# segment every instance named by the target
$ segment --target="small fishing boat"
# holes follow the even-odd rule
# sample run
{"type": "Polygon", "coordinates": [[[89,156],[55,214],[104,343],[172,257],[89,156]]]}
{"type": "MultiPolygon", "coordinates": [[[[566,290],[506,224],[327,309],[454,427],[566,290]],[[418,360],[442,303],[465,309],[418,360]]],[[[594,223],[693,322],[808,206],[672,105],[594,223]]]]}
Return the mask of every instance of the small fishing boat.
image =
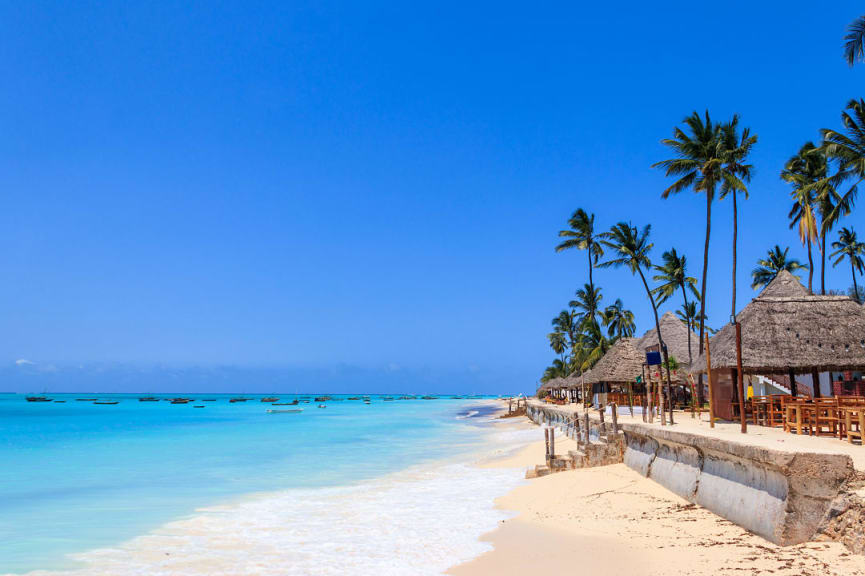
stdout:
{"type": "Polygon", "coordinates": [[[299,413],[303,411],[304,410],[299,408],[297,409],[269,409],[268,408],[267,413],[271,414],[286,413],[299,413]]]}
{"type": "Polygon", "coordinates": [[[232,398],[230,399],[230,403],[245,402],[246,402],[250,399],[246,398],[239,397],[237,398],[232,398]]]}
{"type": "Polygon", "coordinates": [[[324,402],[332,399],[328,396],[323,396],[321,397],[316,397],[313,399],[317,402],[324,402]]]}
{"type": "Polygon", "coordinates": [[[52,402],[57,403],[66,403],[66,401],[64,400],[55,400],[52,402]]]}
{"type": "Polygon", "coordinates": [[[158,402],[160,398],[158,398],[150,396],[148,397],[140,397],[138,398],[139,402],[158,402]]]}
{"type": "Polygon", "coordinates": [[[192,401],[191,399],[187,398],[174,398],[170,400],[171,405],[172,404],[186,404],[192,401]]]}
{"type": "Polygon", "coordinates": [[[96,401],[92,404],[99,405],[115,405],[119,404],[119,401],[96,401]]]}
{"type": "Polygon", "coordinates": [[[53,400],[44,396],[27,396],[26,399],[27,402],[50,402],[53,400]]]}
{"type": "Polygon", "coordinates": [[[433,396],[422,396],[421,398],[424,400],[434,400],[438,398],[434,396],[433,396]]]}
{"type": "Polygon", "coordinates": [[[298,400],[295,400],[291,402],[279,403],[274,403],[271,405],[276,406],[291,406],[298,405],[298,400]]]}
{"type": "Polygon", "coordinates": [[[215,399],[201,399],[202,402],[214,402],[217,400],[215,399]]]}
{"type": "Polygon", "coordinates": [[[79,402],[94,402],[98,400],[97,398],[76,398],[75,400],[79,402]]]}
{"type": "Polygon", "coordinates": [[[328,407],[324,404],[320,404],[316,407],[321,408],[325,408],[328,407]]]}
{"type": "Polygon", "coordinates": [[[280,399],[276,397],[266,397],[261,399],[261,402],[265,403],[269,402],[270,403],[276,402],[280,399]]]}
{"type": "Polygon", "coordinates": [[[194,405],[193,408],[204,408],[207,406],[201,405],[194,405]]]}
{"type": "Polygon", "coordinates": [[[351,401],[356,401],[362,399],[359,397],[349,397],[348,400],[351,401]]]}

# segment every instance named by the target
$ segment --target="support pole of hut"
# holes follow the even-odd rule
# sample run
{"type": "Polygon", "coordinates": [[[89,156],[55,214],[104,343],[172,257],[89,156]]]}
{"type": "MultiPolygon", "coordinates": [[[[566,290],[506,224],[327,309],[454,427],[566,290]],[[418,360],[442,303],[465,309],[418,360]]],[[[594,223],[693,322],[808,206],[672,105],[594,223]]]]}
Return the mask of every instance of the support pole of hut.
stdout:
{"type": "Polygon", "coordinates": [[[644,385],[646,391],[644,395],[645,397],[645,405],[642,411],[642,416],[643,422],[647,422],[647,412],[649,404],[649,389],[648,384],[646,380],[645,365],[641,365],[641,369],[642,381],[644,385]]]}
{"type": "Polygon", "coordinates": [[[658,393],[658,397],[659,415],[662,426],[666,426],[666,413],[665,409],[663,384],[662,368],[659,372],[658,393]]]}
{"type": "Polygon", "coordinates": [[[796,384],[795,374],[792,368],[788,368],[788,377],[790,381],[790,393],[794,398],[798,396],[797,383],[796,384]]]}
{"type": "Polygon", "coordinates": [[[633,417],[633,386],[632,382],[628,382],[628,398],[629,412],[632,419],[633,417]]]}
{"type": "Polygon", "coordinates": [[[614,434],[618,434],[617,412],[618,406],[616,403],[610,403],[611,410],[613,430],[614,434]]]}
{"type": "Polygon", "coordinates": [[[739,407],[740,415],[741,433],[747,433],[747,426],[745,410],[745,404],[744,400],[745,396],[742,362],[741,327],[741,325],[738,321],[735,323],[736,333],[737,370],[737,384],[739,392],[739,407]]]}
{"type": "Polygon", "coordinates": [[[585,439],[587,446],[590,442],[590,420],[589,413],[587,410],[584,414],[585,434],[585,439]]]}
{"type": "Polygon", "coordinates": [[[549,427],[544,429],[545,435],[545,456],[548,464],[550,459],[550,431],[549,427]]]}
{"type": "Polygon", "coordinates": [[[816,398],[820,398],[821,396],[819,377],[819,373],[817,369],[813,367],[811,374],[812,379],[813,397],[816,398]]]}
{"type": "Polygon", "coordinates": [[[556,457],[555,456],[555,428],[551,428],[549,429],[550,433],[550,458],[551,460],[556,457]]]}
{"type": "Polygon", "coordinates": [[[705,349],[707,372],[707,378],[709,398],[709,413],[710,427],[714,429],[715,422],[714,413],[713,390],[711,367],[711,360],[708,333],[705,336],[705,349]]]}

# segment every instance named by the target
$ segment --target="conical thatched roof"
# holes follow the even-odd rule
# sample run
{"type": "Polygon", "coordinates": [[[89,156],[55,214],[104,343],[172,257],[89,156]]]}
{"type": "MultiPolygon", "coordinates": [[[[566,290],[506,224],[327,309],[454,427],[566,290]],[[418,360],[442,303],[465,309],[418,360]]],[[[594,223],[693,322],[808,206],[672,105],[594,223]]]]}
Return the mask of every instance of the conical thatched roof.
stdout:
{"type": "MultiPolygon", "coordinates": [[[[667,347],[668,354],[675,357],[681,367],[687,369],[689,356],[688,351],[688,326],[672,313],[668,311],[659,320],[662,336],[667,347]]],[[[658,345],[657,330],[653,327],[636,343],[638,350],[645,352],[646,348],[658,345]]],[[[699,350],[699,336],[691,331],[691,357],[696,360],[699,350]]]]}
{"type": "Polygon", "coordinates": [[[563,379],[564,384],[563,385],[570,389],[580,389],[582,380],[580,376],[573,374],[563,379]]]}
{"type": "Polygon", "coordinates": [[[612,383],[633,381],[642,373],[642,365],[645,361],[644,353],[636,348],[637,338],[622,338],[617,341],[595,365],[585,379],[586,383],[591,384],[602,382],[612,383]]]}
{"type": "MultiPolygon", "coordinates": [[[[807,373],[814,369],[821,371],[833,371],[865,369],[865,309],[847,296],[812,296],[791,273],[782,271],[761,293],[738,314],[742,335],[742,363],[744,373],[785,373],[790,369],[797,373],[807,373]]],[[[736,367],[735,326],[727,324],[709,341],[712,369],[736,367]]],[[[694,370],[705,372],[706,359],[702,356],[694,361],[694,370]]]]}

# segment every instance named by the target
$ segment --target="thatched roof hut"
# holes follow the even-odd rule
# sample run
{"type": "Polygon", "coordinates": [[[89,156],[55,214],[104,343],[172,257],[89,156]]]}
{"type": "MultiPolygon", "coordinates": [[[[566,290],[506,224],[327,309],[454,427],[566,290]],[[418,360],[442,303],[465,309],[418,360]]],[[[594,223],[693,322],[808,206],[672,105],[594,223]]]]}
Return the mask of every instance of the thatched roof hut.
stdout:
{"type": "MultiPolygon", "coordinates": [[[[675,357],[681,367],[687,369],[689,361],[688,344],[688,334],[689,330],[686,324],[672,313],[668,311],[662,315],[659,321],[663,338],[670,356],[675,357]]],[[[644,352],[648,347],[658,345],[657,328],[652,328],[643,335],[636,344],[637,349],[644,352]]],[[[691,331],[690,345],[691,349],[691,358],[696,359],[699,352],[699,336],[691,331]]]]}
{"type": "MultiPolygon", "coordinates": [[[[742,364],[744,373],[807,373],[815,371],[865,370],[865,309],[847,296],[812,296],[792,274],[783,270],[761,293],[738,314],[742,336],[742,364]]],[[[711,368],[736,368],[735,325],[727,324],[710,341],[711,368]]],[[[706,372],[705,356],[695,359],[693,368],[697,371],[706,372]]]]}
{"type": "Polygon", "coordinates": [[[645,360],[644,353],[636,348],[637,338],[620,338],[593,367],[591,371],[586,377],[585,382],[591,384],[602,382],[613,383],[625,383],[634,381],[642,372],[642,365],[645,360]]]}

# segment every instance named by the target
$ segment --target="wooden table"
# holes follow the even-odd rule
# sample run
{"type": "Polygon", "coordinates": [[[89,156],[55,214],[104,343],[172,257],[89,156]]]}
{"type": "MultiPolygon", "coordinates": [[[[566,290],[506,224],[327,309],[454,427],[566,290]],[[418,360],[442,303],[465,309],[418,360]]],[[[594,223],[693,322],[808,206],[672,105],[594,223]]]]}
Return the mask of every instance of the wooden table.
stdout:
{"type": "MultiPolygon", "coordinates": [[[[785,412],[784,432],[790,432],[794,426],[798,435],[802,435],[803,421],[803,412],[815,412],[815,408],[812,404],[808,404],[803,402],[792,402],[784,404],[785,412]]],[[[810,436],[811,434],[810,423],[807,428],[810,436]]]]}

